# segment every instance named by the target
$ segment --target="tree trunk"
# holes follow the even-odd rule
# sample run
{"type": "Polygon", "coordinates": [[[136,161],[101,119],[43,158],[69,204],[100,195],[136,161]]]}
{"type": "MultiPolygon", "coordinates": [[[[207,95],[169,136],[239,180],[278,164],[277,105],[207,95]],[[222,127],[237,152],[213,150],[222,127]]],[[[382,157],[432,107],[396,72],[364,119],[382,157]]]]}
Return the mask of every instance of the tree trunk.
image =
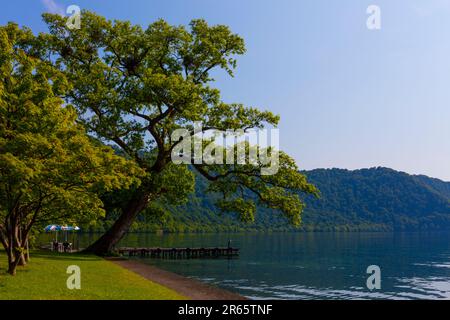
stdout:
{"type": "Polygon", "coordinates": [[[9,258],[8,256],[8,273],[13,276],[17,275],[16,274],[17,267],[19,264],[21,260],[21,253],[16,252],[13,257],[9,258]]]}
{"type": "Polygon", "coordinates": [[[19,265],[21,257],[21,254],[11,247],[11,244],[10,247],[7,249],[8,253],[8,273],[13,276],[17,275],[16,274],[17,266],[19,265]]]}
{"type": "Polygon", "coordinates": [[[7,235],[8,238],[6,252],[7,250],[8,264],[8,273],[13,276],[15,276],[17,267],[20,261],[20,253],[15,249],[19,247],[18,239],[19,233],[19,229],[15,220],[8,222],[7,235]]]}
{"type": "Polygon", "coordinates": [[[9,244],[7,248],[5,248],[7,252],[8,268],[8,273],[12,275],[14,275],[16,274],[14,266],[14,261],[15,263],[14,257],[11,252],[10,248],[9,244]]]}
{"type": "Polygon", "coordinates": [[[21,266],[26,266],[27,264],[26,256],[25,253],[21,253],[20,256],[18,265],[21,266]]]}
{"type": "Polygon", "coordinates": [[[26,243],[26,251],[25,260],[27,264],[30,260],[29,244],[29,241],[27,238],[26,243]]]}
{"type": "Polygon", "coordinates": [[[8,265],[8,272],[11,276],[15,276],[16,275],[17,265],[15,262],[9,262],[8,265]]]}
{"type": "Polygon", "coordinates": [[[16,271],[18,266],[26,266],[28,259],[27,260],[28,250],[28,237],[32,224],[32,222],[27,229],[23,230],[20,224],[20,216],[16,214],[11,214],[7,220],[6,218],[4,225],[0,225],[0,241],[6,251],[8,259],[8,273],[13,276],[16,275],[16,271]]]}
{"type": "Polygon", "coordinates": [[[109,230],[101,237],[97,241],[91,245],[84,251],[89,253],[93,253],[97,255],[105,255],[113,251],[115,246],[123,237],[129,229],[138,214],[147,207],[149,199],[149,195],[138,195],[128,202],[127,206],[123,211],[121,215],[109,230]]]}

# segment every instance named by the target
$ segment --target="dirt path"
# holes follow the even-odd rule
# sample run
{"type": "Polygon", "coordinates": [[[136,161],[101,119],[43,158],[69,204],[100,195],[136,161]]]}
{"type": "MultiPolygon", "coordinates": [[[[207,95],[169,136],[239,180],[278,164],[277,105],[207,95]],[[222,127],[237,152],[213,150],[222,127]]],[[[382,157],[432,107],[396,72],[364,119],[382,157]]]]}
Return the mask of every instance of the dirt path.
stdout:
{"type": "Polygon", "coordinates": [[[174,273],[163,270],[156,267],[145,264],[138,261],[113,258],[110,261],[117,264],[122,267],[134,272],[151,281],[167,287],[192,300],[246,300],[246,298],[238,294],[234,293],[218,288],[205,284],[199,281],[181,276],[174,273]]]}

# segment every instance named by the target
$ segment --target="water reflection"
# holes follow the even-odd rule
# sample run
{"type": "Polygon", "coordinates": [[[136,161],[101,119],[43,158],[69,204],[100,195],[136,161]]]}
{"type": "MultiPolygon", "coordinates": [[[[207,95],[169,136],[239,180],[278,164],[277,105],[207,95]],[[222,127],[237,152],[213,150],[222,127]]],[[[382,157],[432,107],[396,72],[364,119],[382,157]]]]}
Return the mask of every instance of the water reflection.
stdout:
{"type": "MultiPolygon", "coordinates": [[[[143,261],[189,277],[196,278],[240,293],[250,298],[270,299],[450,299],[450,233],[421,234],[417,233],[276,233],[270,234],[257,233],[253,234],[182,234],[178,235],[134,234],[127,235],[120,245],[126,246],[159,247],[205,247],[226,246],[230,238],[233,245],[242,249],[239,259],[226,259],[158,260],[144,259],[143,261]],[[371,291],[366,288],[366,270],[369,265],[377,265],[381,267],[382,279],[382,289],[371,291]]],[[[83,235],[80,239],[80,243],[85,246],[96,239],[97,235],[83,235]]]]}

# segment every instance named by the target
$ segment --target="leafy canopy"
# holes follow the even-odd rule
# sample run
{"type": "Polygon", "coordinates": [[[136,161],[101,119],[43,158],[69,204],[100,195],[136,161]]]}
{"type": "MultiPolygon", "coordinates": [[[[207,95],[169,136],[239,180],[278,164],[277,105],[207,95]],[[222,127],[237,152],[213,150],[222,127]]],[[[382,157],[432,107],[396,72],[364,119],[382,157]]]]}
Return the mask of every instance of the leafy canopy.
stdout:
{"type": "MultiPolygon", "coordinates": [[[[211,86],[214,80],[211,75],[212,70],[222,69],[232,77],[236,64],[236,56],[245,53],[244,40],[222,25],[210,26],[203,20],[193,20],[187,28],[183,26],[172,26],[161,19],[144,28],[126,21],[110,21],[92,12],[83,11],[80,29],[68,29],[64,17],[44,13],[44,19],[49,28],[49,33],[40,35],[38,53],[47,56],[67,77],[73,86],[64,97],[66,102],[74,105],[79,112],[80,120],[90,132],[105,142],[119,147],[128,158],[132,159],[147,173],[139,192],[162,195],[180,201],[193,191],[194,178],[185,165],[173,165],[170,152],[181,142],[172,140],[173,131],[181,128],[189,130],[194,134],[194,122],[201,121],[205,132],[215,129],[220,131],[257,128],[277,125],[280,118],[270,112],[236,103],[226,103],[221,99],[219,90],[211,86]],[[169,178],[160,178],[167,173],[169,178]]],[[[298,225],[303,206],[297,192],[316,193],[315,189],[298,170],[294,161],[283,152],[280,157],[280,170],[274,176],[261,176],[259,167],[235,164],[227,165],[192,165],[195,170],[210,182],[210,191],[222,193],[223,197],[217,204],[224,210],[238,212],[244,220],[253,220],[256,202],[282,211],[289,220],[298,225]],[[256,197],[250,197],[242,190],[251,191],[256,197]]]]}
{"type": "Polygon", "coordinates": [[[0,232],[9,229],[8,220],[27,228],[38,222],[85,222],[104,214],[102,203],[99,199],[97,193],[121,187],[127,187],[140,181],[133,176],[143,174],[134,163],[116,155],[111,148],[100,144],[87,136],[83,126],[76,123],[77,115],[76,110],[70,105],[63,106],[63,101],[60,97],[70,86],[64,75],[50,64],[34,57],[29,45],[35,38],[29,29],[21,29],[16,25],[11,23],[0,28],[0,232]]]}

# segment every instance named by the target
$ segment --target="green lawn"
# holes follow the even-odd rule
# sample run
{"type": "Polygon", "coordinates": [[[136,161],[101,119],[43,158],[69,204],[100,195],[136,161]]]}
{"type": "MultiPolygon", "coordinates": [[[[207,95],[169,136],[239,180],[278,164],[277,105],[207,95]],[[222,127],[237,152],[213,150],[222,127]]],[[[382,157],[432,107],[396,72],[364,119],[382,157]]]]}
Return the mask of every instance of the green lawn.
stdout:
{"type": "Polygon", "coordinates": [[[13,277],[6,274],[6,255],[0,251],[0,300],[17,299],[37,300],[56,299],[90,299],[94,300],[117,299],[126,300],[130,299],[149,300],[184,299],[184,297],[169,289],[154,283],[134,273],[101,258],[89,255],[73,254],[57,254],[49,252],[34,252],[31,256],[31,261],[27,266],[18,268],[17,276],[13,277]],[[67,267],[71,265],[78,265],[81,270],[81,290],[68,290],[66,282],[70,275],[66,273],[67,267]]]}

